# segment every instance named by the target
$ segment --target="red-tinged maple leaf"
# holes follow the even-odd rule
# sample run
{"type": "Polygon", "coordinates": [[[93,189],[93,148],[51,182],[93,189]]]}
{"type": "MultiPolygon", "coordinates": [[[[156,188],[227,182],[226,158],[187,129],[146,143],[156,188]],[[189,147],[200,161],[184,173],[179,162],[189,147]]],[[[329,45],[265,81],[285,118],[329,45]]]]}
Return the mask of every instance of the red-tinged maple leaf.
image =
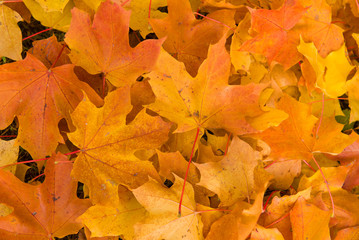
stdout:
{"type": "Polygon", "coordinates": [[[58,125],[60,119],[64,118],[68,121],[71,119],[70,114],[76,107],[78,103],[83,99],[83,90],[97,105],[101,105],[102,101],[91,87],[78,79],[73,70],[75,65],[69,64],[53,68],[48,68],[39,60],[29,53],[24,60],[0,66],[0,91],[2,99],[0,105],[0,129],[6,128],[13,120],[16,115],[19,121],[19,133],[17,139],[18,143],[30,153],[33,158],[41,158],[51,154],[56,148],[59,142],[63,142],[63,139],[59,132],[58,125]]]}
{"type": "Polygon", "coordinates": [[[148,181],[148,175],[156,179],[160,179],[158,174],[150,161],[137,159],[134,154],[136,150],[147,150],[159,147],[167,140],[169,131],[172,124],[164,121],[159,116],[155,117],[146,114],[144,110],[140,112],[132,122],[126,125],[126,116],[131,111],[132,107],[130,103],[130,87],[126,86],[118,89],[110,93],[105,99],[105,103],[103,107],[99,109],[85,98],[72,114],[72,119],[77,130],[67,135],[71,142],[82,150],[75,162],[73,172],[74,177],[88,186],[90,191],[90,197],[93,203],[111,203],[116,204],[118,201],[118,185],[121,184],[132,189],[138,187],[148,181]]]}
{"type": "Polygon", "coordinates": [[[93,23],[91,24],[90,16],[86,13],[76,8],[72,9],[72,20],[70,28],[66,35],[65,41],[69,46],[71,50],[70,58],[74,64],[82,67],[91,74],[103,73],[106,79],[117,87],[133,84],[140,75],[151,70],[155,63],[159,53],[163,40],[147,40],[140,43],[134,48],[130,48],[128,34],[130,13],[109,0],[100,5],[94,17],[93,23]]]}
{"type": "Polygon", "coordinates": [[[302,5],[308,7],[308,9],[301,21],[300,21],[296,27],[301,33],[301,35],[306,42],[313,42],[318,50],[318,53],[324,58],[331,52],[337,50],[341,47],[344,42],[343,29],[331,22],[332,20],[332,10],[325,0],[299,0],[302,5]]]}
{"type": "Polygon", "coordinates": [[[262,9],[256,10],[249,8],[252,18],[252,29],[259,34],[252,39],[248,40],[241,46],[240,50],[263,54],[267,57],[269,63],[276,61],[288,68],[294,65],[300,60],[301,56],[297,50],[297,46],[299,43],[299,36],[297,31],[292,30],[293,28],[302,17],[306,10],[300,3],[298,0],[286,0],[280,9],[276,10],[270,10],[262,9]]]}
{"type": "Polygon", "coordinates": [[[2,239],[35,240],[45,240],[77,233],[79,229],[83,227],[82,222],[75,220],[92,205],[88,199],[78,199],[76,195],[77,187],[77,182],[73,181],[70,175],[72,164],[65,155],[59,153],[53,155],[47,162],[45,170],[45,181],[41,184],[36,186],[24,183],[8,172],[0,170],[0,203],[5,204],[13,210],[10,214],[0,217],[0,233],[2,239]]]}
{"type": "Polygon", "coordinates": [[[186,132],[198,128],[223,128],[236,134],[243,134],[257,131],[246,120],[247,117],[257,117],[263,113],[259,104],[259,97],[266,84],[249,84],[244,86],[232,85],[228,85],[228,79],[230,72],[230,58],[224,47],[225,37],[216,44],[211,46],[210,45],[208,57],[202,64],[199,69],[197,76],[194,78],[189,75],[183,64],[177,61],[166,52],[161,52],[156,69],[147,76],[151,77],[149,82],[156,97],[155,103],[146,106],[160,115],[165,117],[178,125],[176,132],[186,132]]]}
{"type": "Polygon", "coordinates": [[[30,53],[42,62],[47,68],[60,66],[63,65],[71,63],[70,58],[69,60],[68,54],[70,53],[69,49],[64,46],[64,44],[59,43],[56,38],[55,35],[52,36],[46,39],[35,41],[33,43],[33,48],[29,49],[27,53],[30,53]]]}
{"type": "Polygon", "coordinates": [[[164,49],[177,59],[185,64],[187,70],[192,76],[196,75],[200,65],[207,56],[208,49],[209,45],[218,42],[226,31],[234,24],[233,18],[234,16],[234,11],[226,10],[222,10],[214,12],[208,15],[206,19],[200,20],[196,20],[192,11],[190,3],[188,0],[167,0],[168,4],[168,16],[163,19],[150,19],[150,23],[154,31],[159,38],[167,37],[163,45],[164,49]],[[207,18],[217,19],[217,22],[207,18]]]}

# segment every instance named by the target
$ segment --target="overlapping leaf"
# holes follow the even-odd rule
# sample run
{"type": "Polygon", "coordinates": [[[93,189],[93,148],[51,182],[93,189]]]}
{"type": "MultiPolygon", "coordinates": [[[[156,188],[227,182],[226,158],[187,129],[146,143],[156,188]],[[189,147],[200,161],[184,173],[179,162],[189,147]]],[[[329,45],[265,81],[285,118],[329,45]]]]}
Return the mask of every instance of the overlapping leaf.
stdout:
{"type": "Polygon", "coordinates": [[[71,119],[70,114],[81,100],[83,97],[83,90],[87,93],[91,99],[99,105],[101,101],[93,89],[83,82],[80,82],[73,71],[74,65],[68,64],[53,68],[48,68],[39,60],[29,53],[24,60],[0,66],[0,92],[2,96],[2,100],[0,104],[0,110],[2,113],[0,117],[0,129],[6,128],[13,120],[14,116],[17,116],[20,124],[19,133],[17,139],[18,143],[30,153],[35,158],[41,158],[51,154],[56,148],[59,142],[63,142],[63,139],[59,132],[58,125],[60,119],[65,118],[68,122],[71,119]]]}
{"type": "Polygon", "coordinates": [[[203,128],[223,128],[236,134],[243,134],[257,131],[246,120],[247,117],[256,117],[263,113],[259,106],[259,95],[266,85],[262,84],[250,84],[243,86],[234,86],[228,85],[228,80],[230,68],[230,58],[224,47],[224,38],[220,42],[210,47],[208,57],[201,66],[196,77],[192,78],[186,71],[183,65],[177,61],[167,53],[162,52],[158,61],[156,69],[149,74],[151,86],[156,96],[156,102],[147,106],[150,109],[178,124],[177,132],[184,132],[189,131],[198,127],[203,128]]]}
{"type": "Polygon", "coordinates": [[[193,76],[195,76],[200,65],[207,56],[207,53],[209,45],[218,42],[226,31],[233,25],[233,11],[225,10],[218,11],[210,14],[208,18],[216,19],[217,21],[209,20],[211,19],[196,20],[192,11],[190,3],[186,0],[167,0],[168,4],[168,16],[163,19],[151,19],[150,24],[159,38],[166,37],[166,39],[163,45],[164,49],[174,57],[185,64],[187,71],[193,76]]]}
{"type": "Polygon", "coordinates": [[[0,55],[5,56],[14,60],[22,60],[21,53],[22,49],[21,38],[21,31],[17,24],[18,22],[22,20],[21,16],[16,12],[4,5],[0,5],[0,19],[1,17],[0,32],[3,34],[0,41],[0,55]]]}
{"type": "Polygon", "coordinates": [[[65,41],[70,46],[71,50],[70,58],[74,64],[82,67],[91,74],[103,73],[112,84],[118,87],[133,84],[138,76],[149,71],[153,67],[158,56],[161,44],[164,40],[147,40],[142,42],[134,48],[130,47],[128,35],[130,12],[126,11],[116,4],[108,0],[100,5],[95,15],[92,23],[88,14],[76,8],[72,9],[72,19],[71,26],[66,35],[65,41]]]}
{"type": "Polygon", "coordinates": [[[83,225],[76,219],[91,205],[89,200],[83,199],[78,199],[76,195],[77,183],[69,176],[72,169],[72,164],[63,154],[54,154],[48,161],[45,170],[46,180],[41,184],[36,186],[28,184],[22,182],[9,172],[0,171],[0,203],[10,206],[13,211],[9,214],[0,218],[0,231],[2,238],[6,239],[43,240],[47,240],[56,237],[64,237],[67,235],[76,233],[83,225]]]}
{"type": "Polygon", "coordinates": [[[252,20],[252,29],[259,34],[253,38],[247,41],[241,46],[240,50],[263,54],[267,57],[269,63],[273,61],[276,61],[282,64],[287,68],[292,66],[300,60],[300,55],[296,49],[296,48],[299,43],[299,37],[298,32],[292,29],[305,13],[306,8],[301,5],[299,1],[295,0],[286,0],[283,4],[281,8],[277,10],[256,9],[250,9],[252,20]]]}
{"type": "Polygon", "coordinates": [[[126,116],[131,110],[129,87],[123,87],[111,93],[106,97],[104,107],[99,109],[86,99],[81,102],[72,115],[73,122],[76,127],[76,131],[68,135],[71,142],[81,149],[81,153],[76,160],[74,167],[73,174],[75,178],[84,183],[90,188],[90,197],[94,203],[112,203],[116,205],[118,202],[117,190],[120,183],[130,188],[134,188],[138,187],[147,181],[149,175],[155,178],[159,179],[158,175],[151,162],[140,160],[132,154],[137,150],[157,148],[167,140],[171,123],[166,123],[159,117],[153,117],[141,111],[131,123],[126,126],[126,116]]]}

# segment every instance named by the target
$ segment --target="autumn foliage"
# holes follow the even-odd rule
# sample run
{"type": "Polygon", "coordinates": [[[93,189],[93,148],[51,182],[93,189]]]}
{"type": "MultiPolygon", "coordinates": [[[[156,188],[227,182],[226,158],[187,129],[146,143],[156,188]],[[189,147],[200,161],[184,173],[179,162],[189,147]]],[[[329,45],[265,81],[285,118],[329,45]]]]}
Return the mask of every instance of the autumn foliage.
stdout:
{"type": "Polygon", "coordinates": [[[359,4],[357,0],[334,1],[294,0],[258,1],[250,0],[53,0],[25,0],[21,1],[2,1],[0,7],[0,54],[3,58],[0,68],[0,138],[0,239],[40,240],[53,239],[72,239],[175,240],[179,239],[236,240],[292,239],[327,240],[359,239],[359,138],[357,132],[359,117],[359,49],[359,4]],[[29,21],[31,16],[45,26],[65,33],[64,42],[54,36],[33,42],[31,49],[23,49],[21,30],[17,24],[23,20],[29,21]],[[29,163],[39,171],[34,179],[24,179],[29,163]],[[18,158],[19,147],[30,154],[28,159],[18,158]],[[15,128],[16,136],[6,136],[10,128],[15,128]]]}

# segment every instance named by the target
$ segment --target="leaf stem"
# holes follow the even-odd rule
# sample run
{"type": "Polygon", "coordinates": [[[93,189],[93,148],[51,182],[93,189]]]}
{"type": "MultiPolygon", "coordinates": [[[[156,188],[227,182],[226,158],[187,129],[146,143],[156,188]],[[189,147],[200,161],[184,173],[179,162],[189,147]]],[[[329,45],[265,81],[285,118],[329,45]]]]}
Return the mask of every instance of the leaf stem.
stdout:
{"type": "Polygon", "coordinates": [[[148,15],[148,19],[150,19],[151,15],[151,10],[152,0],[150,0],[149,3],[149,8],[148,15]]]}
{"type": "Polygon", "coordinates": [[[57,57],[53,63],[50,68],[51,70],[53,68],[59,59],[65,47],[65,45],[62,45],[62,47],[57,57]]]}
{"type": "Polygon", "coordinates": [[[287,213],[280,218],[270,224],[264,227],[267,228],[268,228],[281,221],[287,217],[288,215],[289,217],[290,211],[287,212],[289,213],[287,213]]]}
{"type": "Polygon", "coordinates": [[[309,167],[309,168],[315,172],[317,171],[304,159],[301,160],[309,167]]]}
{"type": "Polygon", "coordinates": [[[226,24],[212,18],[206,16],[197,12],[193,12],[193,14],[198,15],[204,18],[220,24],[228,28],[233,31],[234,31],[234,28],[233,28],[226,24]]]}
{"type": "Polygon", "coordinates": [[[121,5],[121,7],[125,7],[123,6],[131,0],[128,0],[124,1],[121,5]]]}
{"type": "Polygon", "coordinates": [[[44,175],[44,173],[40,174],[29,181],[27,182],[30,183],[34,181],[38,178],[44,175]]]}
{"type": "Polygon", "coordinates": [[[22,41],[24,41],[35,36],[40,34],[44,32],[46,32],[52,30],[52,28],[48,28],[48,29],[43,30],[29,36],[22,39],[22,41]]]}
{"type": "Polygon", "coordinates": [[[201,128],[197,127],[197,130],[195,139],[193,144],[191,153],[190,158],[188,163],[187,168],[185,175],[184,181],[181,194],[179,205],[178,216],[181,217],[181,209],[183,198],[185,187],[185,186],[187,179],[190,167],[194,153],[195,148],[196,144],[199,134],[200,129],[201,128]]]}
{"type": "Polygon", "coordinates": [[[229,133],[228,138],[226,145],[226,147],[224,155],[225,157],[227,155],[229,143],[231,137],[231,133],[229,133]]]}
{"type": "Polygon", "coordinates": [[[334,211],[335,207],[334,202],[330,189],[329,184],[320,166],[316,160],[313,154],[311,156],[313,160],[317,166],[323,178],[327,188],[329,196],[331,201],[332,209],[332,213],[331,217],[334,217],[334,211]]]}
{"type": "Polygon", "coordinates": [[[17,135],[2,135],[4,136],[0,136],[0,138],[11,138],[15,137],[16,139],[17,135]]]}
{"type": "Polygon", "coordinates": [[[263,207],[263,211],[261,212],[265,212],[268,205],[269,201],[274,193],[279,192],[279,190],[278,190],[271,192],[271,193],[265,203],[263,207]]]}

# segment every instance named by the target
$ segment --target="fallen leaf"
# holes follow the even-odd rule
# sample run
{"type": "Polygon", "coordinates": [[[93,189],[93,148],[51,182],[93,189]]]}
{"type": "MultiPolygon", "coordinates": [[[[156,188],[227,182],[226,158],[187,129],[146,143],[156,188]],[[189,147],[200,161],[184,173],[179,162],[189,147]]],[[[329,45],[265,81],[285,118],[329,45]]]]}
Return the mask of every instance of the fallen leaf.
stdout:
{"type": "Polygon", "coordinates": [[[171,188],[168,188],[153,180],[149,181],[138,188],[134,189],[133,193],[139,202],[149,213],[143,221],[135,225],[135,239],[147,240],[158,239],[171,239],[175,240],[186,239],[203,239],[202,232],[203,223],[202,225],[200,214],[196,212],[196,203],[194,199],[194,193],[193,188],[188,182],[185,186],[185,196],[182,203],[182,211],[181,216],[178,216],[178,209],[180,196],[183,184],[183,180],[175,175],[175,181],[171,188]]]}
{"type": "Polygon", "coordinates": [[[120,235],[126,239],[133,239],[134,235],[134,224],[142,219],[145,215],[146,211],[137,201],[131,192],[123,187],[119,187],[119,201],[118,205],[114,207],[110,206],[102,205],[97,204],[97,205],[91,207],[82,215],[79,218],[84,224],[91,232],[91,238],[109,236],[115,236],[120,235]]]}
{"type": "Polygon", "coordinates": [[[303,239],[314,240],[319,239],[326,240],[330,240],[329,227],[329,223],[331,211],[324,211],[320,209],[314,205],[307,202],[303,197],[299,197],[294,206],[290,212],[290,219],[292,224],[293,234],[293,239],[303,239]]]}
{"type": "Polygon", "coordinates": [[[210,231],[207,236],[205,240],[225,239],[232,240],[245,240],[255,227],[259,217],[262,212],[263,196],[266,189],[268,185],[270,178],[268,174],[263,173],[261,177],[256,179],[256,194],[254,203],[252,205],[246,202],[242,201],[237,202],[229,213],[220,218],[212,224],[210,231]]]}
{"type": "Polygon", "coordinates": [[[10,173],[0,170],[0,202],[10,206],[14,209],[12,213],[6,216],[0,218],[0,232],[5,239],[23,239],[30,240],[34,239],[43,240],[47,240],[56,237],[62,238],[68,235],[77,233],[79,229],[83,227],[82,223],[76,220],[91,204],[89,200],[85,199],[78,199],[76,195],[77,187],[77,183],[71,179],[70,174],[72,168],[72,164],[65,155],[59,153],[53,155],[47,162],[45,170],[45,180],[42,184],[35,186],[23,183],[10,173]]]}
{"type": "Polygon", "coordinates": [[[246,118],[259,116],[263,112],[259,106],[259,95],[266,85],[262,84],[249,84],[244,86],[228,85],[228,81],[230,66],[230,58],[224,47],[224,37],[220,42],[210,47],[208,57],[201,66],[196,77],[192,78],[186,71],[183,64],[177,61],[167,53],[162,52],[158,60],[156,69],[147,76],[151,77],[149,82],[156,96],[155,103],[148,105],[148,108],[173,122],[177,123],[178,126],[175,132],[185,132],[198,128],[223,128],[236,134],[243,134],[258,131],[247,123],[246,118]]]}
{"type": "Polygon", "coordinates": [[[0,56],[4,56],[10,58],[14,60],[22,60],[21,54],[22,50],[22,41],[21,43],[22,36],[21,31],[17,23],[22,20],[21,16],[16,12],[6,6],[1,4],[0,7],[0,17],[1,21],[0,27],[0,31],[2,35],[0,42],[0,56]]]}
{"type": "Polygon", "coordinates": [[[258,9],[253,9],[249,8],[252,18],[252,24],[251,28],[259,34],[252,39],[248,40],[241,46],[240,50],[263,54],[267,57],[269,64],[273,61],[279,62],[287,68],[288,68],[299,62],[301,56],[296,48],[299,43],[299,37],[298,32],[292,29],[302,17],[306,11],[306,8],[301,5],[299,1],[295,0],[286,0],[280,9],[276,10],[258,9]]]}
{"type": "Polygon", "coordinates": [[[112,203],[116,205],[118,202],[117,190],[120,183],[132,189],[138,187],[147,182],[149,174],[152,178],[160,179],[158,174],[150,161],[137,159],[134,154],[136,150],[147,149],[153,149],[158,147],[167,140],[171,123],[166,123],[159,117],[153,117],[141,111],[132,122],[126,125],[126,116],[131,110],[129,87],[124,87],[111,92],[105,99],[105,105],[101,108],[97,108],[86,98],[81,102],[72,115],[72,119],[76,128],[75,132],[68,134],[70,141],[82,150],[75,162],[73,173],[74,177],[88,186],[90,190],[90,197],[94,203],[103,204],[112,203]]]}
{"type": "Polygon", "coordinates": [[[0,104],[0,110],[2,114],[0,117],[0,129],[7,127],[13,120],[14,116],[17,116],[20,124],[19,131],[17,138],[17,143],[28,151],[33,158],[42,158],[54,152],[59,142],[63,142],[63,139],[59,132],[58,125],[60,119],[64,118],[68,121],[71,122],[70,112],[72,112],[83,97],[83,90],[98,106],[102,102],[93,89],[83,82],[79,81],[73,71],[74,65],[68,64],[53,68],[48,68],[39,60],[29,53],[24,60],[0,66],[0,89],[2,89],[2,101],[0,104]]]}
{"type": "Polygon", "coordinates": [[[335,98],[342,95],[346,92],[346,80],[349,73],[353,68],[346,57],[344,45],[339,49],[330,53],[326,58],[321,57],[318,53],[317,49],[313,43],[305,43],[302,39],[298,47],[298,51],[304,55],[308,60],[313,68],[316,74],[316,86],[320,88],[326,95],[332,98],[335,98]]]}
{"type": "MultiPolygon", "coordinates": [[[[24,2],[27,8],[28,8],[35,19],[41,22],[42,25],[62,31],[68,31],[70,25],[71,19],[71,10],[74,6],[73,0],[69,0],[67,4],[64,8],[63,11],[56,11],[48,12],[42,8],[42,7],[37,1],[33,0],[25,0],[22,2],[24,2]]],[[[57,2],[55,1],[50,1],[53,2],[57,2]]]]}
{"type": "Polygon", "coordinates": [[[325,0],[315,0],[317,1],[309,0],[300,0],[300,2],[304,7],[308,8],[302,19],[298,24],[297,27],[300,28],[302,37],[305,42],[313,42],[317,49],[320,56],[324,59],[331,52],[339,49],[343,45],[344,41],[343,34],[344,30],[335,24],[332,20],[332,12],[331,8],[325,0]]]}
{"type": "Polygon", "coordinates": [[[197,73],[198,69],[203,61],[207,56],[209,45],[218,42],[229,28],[234,25],[233,18],[234,12],[229,10],[222,10],[214,12],[208,15],[206,19],[200,20],[196,19],[192,11],[189,1],[185,0],[167,0],[168,4],[168,16],[163,19],[150,19],[150,23],[154,31],[159,38],[167,37],[163,45],[163,46],[166,51],[178,60],[184,63],[188,72],[194,77],[197,73]],[[216,19],[213,21],[207,18],[216,19]]]}
{"type": "Polygon", "coordinates": [[[0,167],[4,170],[13,173],[11,174],[15,174],[17,166],[14,164],[16,163],[18,159],[19,147],[15,139],[13,140],[5,141],[0,139],[0,167]],[[2,167],[6,166],[7,165],[13,165],[3,168],[2,167]]]}
{"type": "Polygon", "coordinates": [[[115,86],[119,87],[133,84],[140,75],[151,70],[155,63],[159,53],[163,40],[147,40],[140,43],[134,48],[130,48],[128,35],[130,12],[126,11],[121,7],[114,3],[108,0],[100,5],[95,15],[92,23],[88,14],[76,8],[72,9],[72,20],[70,28],[66,35],[65,41],[71,49],[70,58],[75,65],[82,67],[91,74],[103,73],[108,81],[115,86]]]}
{"type": "Polygon", "coordinates": [[[239,200],[244,200],[245,198],[252,199],[254,195],[255,175],[260,173],[256,167],[261,159],[259,153],[253,150],[248,144],[236,137],[234,137],[230,146],[229,145],[228,153],[220,162],[212,162],[201,164],[194,164],[199,170],[201,174],[201,180],[198,184],[218,194],[221,201],[220,207],[232,205],[239,200]]]}

